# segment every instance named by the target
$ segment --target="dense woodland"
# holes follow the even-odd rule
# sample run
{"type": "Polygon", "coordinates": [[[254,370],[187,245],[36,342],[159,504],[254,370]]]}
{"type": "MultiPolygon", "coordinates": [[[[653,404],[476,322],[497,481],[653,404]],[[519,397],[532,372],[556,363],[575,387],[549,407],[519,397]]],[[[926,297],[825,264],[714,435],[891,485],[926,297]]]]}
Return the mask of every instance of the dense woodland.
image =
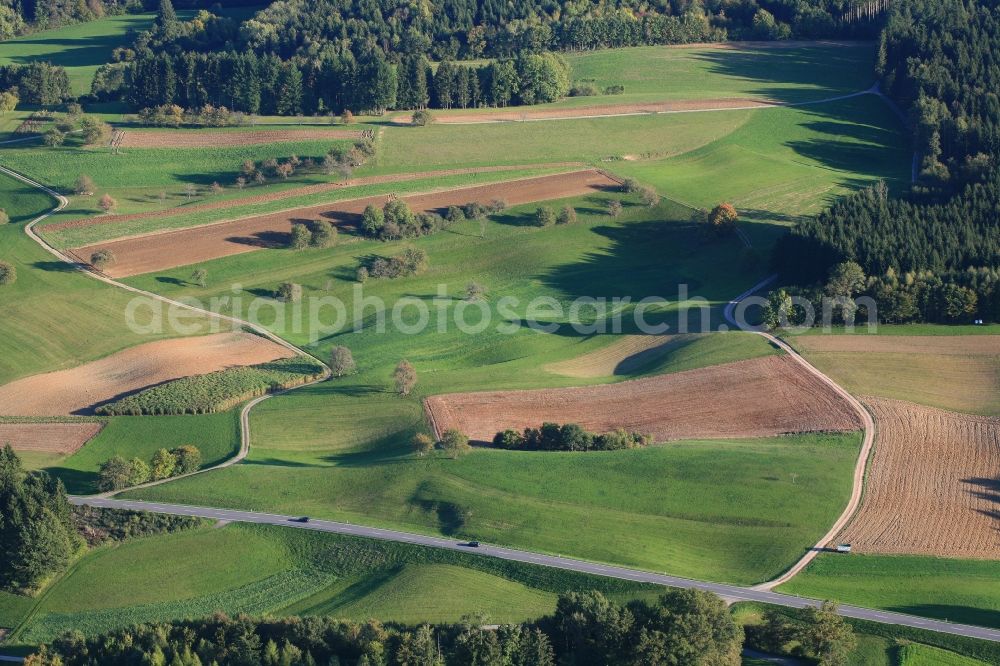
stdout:
{"type": "Polygon", "coordinates": [[[1000,150],[1000,4],[995,0],[907,0],[893,5],[880,40],[878,65],[883,87],[910,115],[919,174],[912,192],[901,198],[891,197],[883,186],[872,187],[840,201],[817,218],[803,221],[777,245],[773,263],[786,282],[806,288],[824,282],[831,268],[847,260],[857,263],[868,277],[857,293],[875,297],[883,322],[1000,320],[1000,176],[996,165],[1000,150]]]}

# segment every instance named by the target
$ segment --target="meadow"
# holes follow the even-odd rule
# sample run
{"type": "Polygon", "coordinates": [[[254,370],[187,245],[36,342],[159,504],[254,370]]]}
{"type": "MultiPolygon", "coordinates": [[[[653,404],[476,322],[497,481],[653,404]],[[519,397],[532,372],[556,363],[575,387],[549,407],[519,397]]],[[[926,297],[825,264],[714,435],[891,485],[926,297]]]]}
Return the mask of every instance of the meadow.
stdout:
{"type": "Polygon", "coordinates": [[[9,641],[14,644],[36,644],[72,627],[89,634],[138,622],[202,616],[218,610],[232,614],[327,614],[363,621],[375,615],[385,621],[457,621],[466,612],[485,612],[491,622],[514,622],[553,612],[557,594],[570,589],[600,589],[618,598],[649,595],[658,588],[454,552],[283,528],[234,524],[221,528],[201,528],[103,546],[87,554],[37,600],[0,596],[0,625],[19,626],[9,641]]]}
{"type": "Polygon", "coordinates": [[[98,472],[101,464],[117,454],[127,459],[135,457],[148,461],[161,448],[172,449],[190,443],[201,451],[203,468],[213,466],[233,456],[239,448],[238,412],[233,412],[205,415],[179,415],[148,417],[123,416],[108,418],[105,427],[96,437],[72,455],[46,465],[48,471],[62,480],[71,494],[88,494],[97,492],[98,472]]]}
{"type": "MultiPolygon", "coordinates": [[[[89,94],[94,74],[99,66],[112,61],[112,52],[115,48],[130,46],[133,38],[130,33],[146,30],[152,25],[154,13],[145,13],[106,17],[102,19],[34,33],[0,43],[0,64],[26,64],[33,61],[45,61],[65,67],[74,93],[78,95],[89,94]]],[[[179,12],[180,17],[189,17],[192,12],[179,12]]]]}
{"type": "Polygon", "coordinates": [[[961,560],[914,556],[853,555],[846,557],[824,553],[792,580],[780,587],[779,591],[817,598],[832,599],[851,604],[900,612],[962,623],[1000,628],[1000,562],[988,560],[961,560]]]}
{"type": "MultiPolygon", "coordinates": [[[[131,297],[125,292],[97,282],[57,261],[24,233],[25,223],[55,205],[47,195],[0,174],[0,198],[11,219],[11,224],[0,225],[0,259],[13,264],[17,272],[17,281],[0,289],[0,310],[5,314],[0,319],[0,383],[5,383],[27,375],[70,367],[108,355],[153,338],[130,331],[126,326],[123,314],[131,297]]],[[[171,337],[165,333],[153,337],[171,337]]]]}

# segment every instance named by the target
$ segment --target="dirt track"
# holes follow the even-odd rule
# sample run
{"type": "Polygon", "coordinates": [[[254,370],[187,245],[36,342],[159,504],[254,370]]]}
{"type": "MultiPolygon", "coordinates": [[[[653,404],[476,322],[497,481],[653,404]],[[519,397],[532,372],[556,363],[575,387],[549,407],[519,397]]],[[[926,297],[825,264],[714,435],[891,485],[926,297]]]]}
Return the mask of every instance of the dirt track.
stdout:
{"type": "Polygon", "coordinates": [[[252,195],[235,200],[224,200],[138,213],[119,215],[100,215],[46,225],[40,229],[45,232],[54,232],[72,228],[81,228],[127,222],[136,220],[172,217],[205,211],[230,208],[236,205],[252,205],[339,190],[346,188],[444,177],[457,175],[501,172],[530,169],[580,168],[584,164],[576,162],[561,162],[529,165],[518,165],[479,167],[464,169],[454,169],[425,172],[393,174],[353,178],[341,183],[325,183],[305,186],[264,194],[252,195]]]}
{"type": "Polygon", "coordinates": [[[230,367],[256,364],[292,356],[291,351],[264,338],[246,333],[220,333],[211,335],[163,340],[135,346],[99,360],[66,370],[27,377],[0,387],[0,414],[21,416],[51,416],[89,413],[96,406],[125,394],[181,377],[204,374],[230,367]]]}
{"type": "Polygon", "coordinates": [[[859,552],[898,554],[906,553],[958,558],[1000,558],[1000,419],[965,415],[882,398],[866,398],[865,402],[873,412],[878,426],[877,439],[861,508],[839,538],[859,552]]]}
{"type": "Polygon", "coordinates": [[[93,422],[83,423],[32,423],[0,424],[0,446],[9,443],[17,451],[27,451],[48,453],[69,454],[79,449],[102,429],[104,424],[93,422]]]}
{"type": "Polygon", "coordinates": [[[702,438],[762,437],[795,432],[856,430],[862,426],[851,407],[822,382],[803,370],[799,364],[787,356],[772,356],[613,384],[575,388],[517,391],[493,391],[432,396],[424,402],[438,431],[456,427],[475,441],[490,441],[497,431],[539,426],[542,422],[577,423],[594,432],[605,432],[620,427],[652,435],[656,441],[702,438]]]}
{"type": "Polygon", "coordinates": [[[361,135],[360,130],[328,129],[209,131],[178,129],[174,130],[125,130],[121,148],[182,148],[231,147],[277,143],[350,139],[358,139],[361,135]]]}
{"type": "MultiPolygon", "coordinates": [[[[116,263],[104,272],[115,278],[157,271],[265,248],[284,246],[293,222],[312,220],[323,217],[338,222],[354,222],[368,204],[383,205],[386,201],[386,195],[375,196],[285,211],[233,221],[94,244],[69,252],[84,264],[96,249],[110,249],[117,257],[116,263]]],[[[512,205],[583,195],[601,189],[615,187],[619,184],[594,169],[400,197],[416,211],[441,210],[449,205],[478,201],[484,203],[494,199],[502,199],[512,205]]]]}

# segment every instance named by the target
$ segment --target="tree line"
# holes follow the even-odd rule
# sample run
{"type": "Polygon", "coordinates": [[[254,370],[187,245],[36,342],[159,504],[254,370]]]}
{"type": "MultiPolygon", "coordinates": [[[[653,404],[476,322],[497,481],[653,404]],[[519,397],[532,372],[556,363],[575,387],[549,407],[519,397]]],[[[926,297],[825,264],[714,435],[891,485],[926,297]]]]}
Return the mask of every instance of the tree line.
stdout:
{"type": "Polygon", "coordinates": [[[1000,149],[1000,73],[996,58],[1000,50],[1000,21],[995,0],[917,0],[893,4],[879,40],[877,66],[883,89],[908,110],[918,163],[918,179],[909,194],[892,197],[882,183],[840,200],[817,218],[804,220],[777,243],[771,262],[786,284],[795,285],[798,293],[816,295],[832,271],[843,262],[854,262],[867,277],[861,293],[877,300],[882,321],[962,322],[977,319],[1000,321],[997,269],[1000,265],[1000,173],[996,170],[1000,149]]]}
{"type": "Polygon", "coordinates": [[[230,112],[271,115],[323,114],[351,112],[378,113],[393,109],[501,107],[511,104],[536,104],[554,101],[568,94],[570,87],[569,67],[562,58],[553,53],[529,54],[472,66],[443,60],[434,70],[425,55],[407,55],[395,64],[379,49],[372,49],[361,55],[283,60],[275,54],[258,55],[253,52],[181,53],[154,52],[148,49],[139,51],[130,62],[104,66],[95,81],[93,91],[99,99],[123,98],[136,110],[175,105],[181,109],[224,108],[230,112]],[[122,75],[111,77],[107,71],[122,68],[122,75]]]}
{"type": "Polygon", "coordinates": [[[574,423],[561,424],[546,422],[539,428],[528,427],[522,432],[510,429],[497,432],[493,439],[493,445],[497,447],[512,450],[547,451],[603,451],[633,449],[647,446],[653,441],[650,436],[628,431],[622,428],[607,433],[595,434],[574,423]]]}
{"type": "Polygon", "coordinates": [[[117,454],[100,465],[98,486],[101,491],[115,491],[148,482],[165,479],[194,472],[202,467],[202,455],[199,449],[192,445],[183,445],[172,450],[160,449],[154,454],[148,463],[137,456],[129,460],[117,454]]]}
{"type": "Polygon", "coordinates": [[[613,664],[654,666],[672,664],[738,666],[744,635],[720,597],[697,590],[671,590],[653,601],[613,602],[597,591],[569,592],[560,596],[553,614],[532,622],[491,626],[483,616],[467,616],[457,623],[419,626],[385,625],[373,619],[362,623],[325,617],[254,618],[243,616],[232,618],[220,614],[204,619],[140,625],[86,638],[80,631],[68,632],[27,659],[26,666],[69,666],[153,664],[204,665],[370,666],[416,664],[432,666],[535,666],[613,664]]]}

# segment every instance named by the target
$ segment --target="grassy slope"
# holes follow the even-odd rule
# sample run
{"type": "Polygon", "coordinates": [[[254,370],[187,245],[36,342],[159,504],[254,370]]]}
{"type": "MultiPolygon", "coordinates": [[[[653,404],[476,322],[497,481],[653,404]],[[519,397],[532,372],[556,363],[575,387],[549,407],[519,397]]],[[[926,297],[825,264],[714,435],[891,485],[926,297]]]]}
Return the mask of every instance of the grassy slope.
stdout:
{"type": "MultiPolygon", "coordinates": [[[[364,620],[383,611],[400,619],[456,621],[466,609],[486,611],[493,621],[517,621],[552,611],[556,593],[569,589],[599,588],[616,595],[648,594],[653,588],[465,554],[297,530],[233,524],[221,529],[209,528],[134,540],[90,552],[43,596],[12,643],[37,643],[71,627],[93,633],[138,622],[202,616],[217,610],[258,614],[315,614],[333,612],[338,616],[364,620]]],[[[28,614],[30,601],[0,596],[0,624],[13,624],[28,614]]]]}
{"type": "Polygon", "coordinates": [[[233,411],[226,413],[194,416],[112,417],[101,433],[77,452],[48,469],[63,480],[70,493],[96,493],[97,472],[101,464],[115,454],[128,458],[137,457],[148,461],[159,448],[171,449],[186,444],[192,444],[198,447],[202,454],[204,466],[212,466],[234,455],[239,443],[238,412],[233,411]]]}
{"type": "Polygon", "coordinates": [[[147,336],[131,332],[125,325],[125,308],[131,297],[126,293],[69,270],[24,234],[24,223],[54,205],[47,196],[4,176],[0,176],[0,200],[11,216],[12,223],[0,227],[0,259],[14,264],[18,275],[17,283],[0,288],[0,383],[38,372],[60,369],[105,356],[130,346],[168,335],[147,336]]]}
{"type": "Polygon", "coordinates": [[[779,589],[784,592],[841,601],[847,603],[985,626],[1000,627],[1000,562],[944,559],[914,556],[852,555],[848,557],[833,555],[821,555],[804,571],[779,589]]]}
{"type": "Polygon", "coordinates": [[[64,66],[67,70],[74,93],[80,95],[89,93],[94,73],[100,65],[110,61],[113,48],[130,45],[131,39],[127,36],[130,30],[140,31],[149,28],[154,17],[152,13],[145,14],[117,16],[40,32],[0,43],[0,64],[25,64],[32,61],[41,60],[64,66]]]}

